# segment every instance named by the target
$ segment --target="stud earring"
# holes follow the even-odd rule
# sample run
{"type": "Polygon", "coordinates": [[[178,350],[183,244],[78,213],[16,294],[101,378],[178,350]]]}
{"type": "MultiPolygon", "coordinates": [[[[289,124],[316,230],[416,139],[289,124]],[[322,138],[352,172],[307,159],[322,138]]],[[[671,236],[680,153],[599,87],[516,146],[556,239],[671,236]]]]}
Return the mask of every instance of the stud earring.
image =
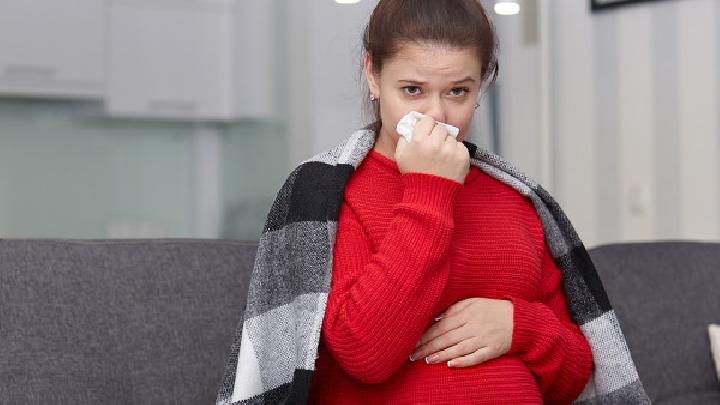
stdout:
{"type": "Polygon", "coordinates": [[[373,101],[377,100],[377,98],[373,95],[375,94],[370,94],[370,100],[373,101]]]}

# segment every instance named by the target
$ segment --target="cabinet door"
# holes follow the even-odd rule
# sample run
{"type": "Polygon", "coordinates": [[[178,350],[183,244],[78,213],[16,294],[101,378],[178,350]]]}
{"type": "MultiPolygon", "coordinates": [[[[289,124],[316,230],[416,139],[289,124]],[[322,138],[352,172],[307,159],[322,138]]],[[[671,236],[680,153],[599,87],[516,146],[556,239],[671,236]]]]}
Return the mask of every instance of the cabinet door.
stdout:
{"type": "Polygon", "coordinates": [[[162,0],[116,0],[111,2],[109,28],[109,67],[108,71],[109,93],[106,105],[110,115],[180,119],[219,120],[232,119],[234,115],[232,80],[233,56],[232,47],[234,24],[231,0],[162,0]]]}
{"type": "Polygon", "coordinates": [[[106,2],[101,0],[0,0],[0,94],[60,97],[101,97],[104,89],[104,59],[106,2]]]}

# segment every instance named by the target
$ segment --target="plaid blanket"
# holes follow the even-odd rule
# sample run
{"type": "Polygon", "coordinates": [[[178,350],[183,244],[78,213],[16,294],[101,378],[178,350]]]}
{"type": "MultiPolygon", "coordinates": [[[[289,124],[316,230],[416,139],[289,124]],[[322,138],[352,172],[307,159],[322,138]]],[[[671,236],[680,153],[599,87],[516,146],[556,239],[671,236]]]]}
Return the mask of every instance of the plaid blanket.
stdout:
{"type": "MultiPolygon", "coordinates": [[[[217,404],[303,404],[307,402],[331,280],[333,252],[340,207],[347,181],[375,143],[375,133],[366,127],[354,133],[335,147],[300,163],[288,176],[272,205],[260,237],[246,303],[241,321],[237,327],[217,398],[217,404]]],[[[590,257],[570,222],[554,199],[538,184],[502,158],[463,140],[470,153],[471,163],[489,175],[510,186],[531,200],[541,221],[547,245],[563,276],[563,285],[569,312],[588,340],[593,356],[593,374],[575,404],[650,404],[640,380],[620,326],[590,257]]]]}

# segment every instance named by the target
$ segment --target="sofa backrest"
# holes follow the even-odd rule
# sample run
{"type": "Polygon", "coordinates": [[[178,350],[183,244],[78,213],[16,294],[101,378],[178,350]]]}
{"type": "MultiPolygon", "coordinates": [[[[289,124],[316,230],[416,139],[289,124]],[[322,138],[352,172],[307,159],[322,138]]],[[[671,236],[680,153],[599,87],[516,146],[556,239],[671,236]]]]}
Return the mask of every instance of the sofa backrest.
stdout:
{"type": "Polygon", "coordinates": [[[222,240],[178,239],[127,240],[36,240],[0,240],[0,404],[32,404],[47,403],[70,404],[205,404],[214,403],[233,336],[240,320],[258,242],[222,240]]]}
{"type": "Polygon", "coordinates": [[[720,404],[720,385],[715,374],[709,347],[708,324],[720,322],[720,243],[669,242],[617,244],[598,247],[589,251],[618,318],[642,381],[654,404],[720,404]]]}
{"type": "MultiPolygon", "coordinates": [[[[242,314],[258,242],[254,241],[185,239],[103,240],[0,239],[0,394],[0,404],[61,403],[204,404],[213,403],[232,340],[242,314]]],[[[720,387],[714,374],[707,335],[707,323],[720,321],[720,244],[677,242],[608,245],[589,250],[618,317],[642,381],[655,404],[720,403],[720,387]]]]}

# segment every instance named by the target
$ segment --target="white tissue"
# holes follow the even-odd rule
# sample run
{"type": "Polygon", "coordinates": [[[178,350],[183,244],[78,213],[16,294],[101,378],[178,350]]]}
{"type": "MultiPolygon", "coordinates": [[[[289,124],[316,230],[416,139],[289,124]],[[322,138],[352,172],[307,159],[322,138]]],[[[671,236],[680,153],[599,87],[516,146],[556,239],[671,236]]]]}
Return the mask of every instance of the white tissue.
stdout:
{"type": "MultiPolygon", "coordinates": [[[[415,111],[411,111],[400,120],[397,125],[396,130],[398,134],[404,137],[408,143],[412,138],[412,132],[415,125],[420,118],[425,115],[415,111]]],[[[451,125],[444,123],[438,122],[438,124],[445,126],[449,135],[456,138],[459,133],[459,129],[451,125]]]]}
{"type": "Polygon", "coordinates": [[[710,324],[709,327],[710,342],[711,352],[713,356],[716,368],[717,376],[720,382],[720,324],[710,324]]]}

